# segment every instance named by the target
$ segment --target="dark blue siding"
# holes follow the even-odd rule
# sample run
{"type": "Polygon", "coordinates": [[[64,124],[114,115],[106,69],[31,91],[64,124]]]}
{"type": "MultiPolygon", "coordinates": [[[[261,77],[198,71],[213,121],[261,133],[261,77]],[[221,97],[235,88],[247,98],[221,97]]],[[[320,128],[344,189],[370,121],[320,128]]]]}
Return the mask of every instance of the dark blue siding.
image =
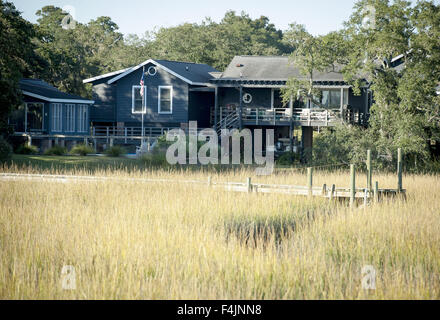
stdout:
{"type": "Polygon", "coordinates": [[[353,93],[352,89],[349,89],[349,98],[348,103],[353,109],[357,111],[363,112],[365,111],[366,103],[366,90],[362,90],[361,95],[357,96],[353,93]]]}
{"type": "MultiPolygon", "coordinates": [[[[147,75],[145,79],[145,84],[147,88],[147,112],[144,119],[145,123],[155,123],[162,126],[173,124],[179,125],[188,122],[188,113],[189,97],[188,99],[189,86],[187,83],[163,70],[157,67],[157,74],[154,76],[147,75]],[[173,114],[169,115],[158,114],[158,86],[173,86],[173,114]]],[[[142,69],[139,69],[116,82],[116,122],[131,123],[138,123],[139,125],[142,120],[142,114],[132,114],[132,86],[138,86],[142,75],[142,69]]],[[[148,70],[150,65],[146,65],[145,70],[148,70]]]]}
{"type": "MultiPolygon", "coordinates": [[[[244,107],[249,107],[256,108],[254,107],[267,108],[271,108],[271,88],[243,88],[243,94],[248,93],[252,95],[252,102],[248,104],[244,103],[243,104],[244,107]]],[[[239,89],[237,88],[219,88],[219,106],[224,107],[229,104],[234,104],[238,106],[240,104],[239,89]]]]}
{"type": "Polygon", "coordinates": [[[94,83],[93,90],[93,99],[96,103],[91,107],[90,114],[91,121],[96,122],[116,122],[116,84],[108,85],[106,82],[110,79],[108,78],[97,81],[94,83]]]}

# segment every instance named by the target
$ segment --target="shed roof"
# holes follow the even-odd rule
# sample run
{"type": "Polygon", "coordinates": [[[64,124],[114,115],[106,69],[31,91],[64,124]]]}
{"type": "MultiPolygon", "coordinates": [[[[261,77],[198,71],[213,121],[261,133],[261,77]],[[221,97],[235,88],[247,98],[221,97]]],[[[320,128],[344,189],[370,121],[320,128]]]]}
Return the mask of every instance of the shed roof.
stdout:
{"type": "Polygon", "coordinates": [[[22,91],[23,95],[29,96],[35,98],[49,102],[62,103],[75,103],[92,104],[95,102],[84,98],[79,96],[66,93],[61,91],[42,80],[36,79],[22,79],[19,84],[22,91]]]}

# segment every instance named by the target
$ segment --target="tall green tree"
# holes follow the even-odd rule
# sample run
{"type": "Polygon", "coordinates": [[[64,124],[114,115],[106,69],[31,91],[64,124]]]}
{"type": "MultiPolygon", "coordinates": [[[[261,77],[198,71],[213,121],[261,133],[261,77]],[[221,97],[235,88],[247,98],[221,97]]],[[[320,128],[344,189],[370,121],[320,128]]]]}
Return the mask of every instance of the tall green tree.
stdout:
{"type": "Polygon", "coordinates": [[[35,31],[33,25],[21,17],[21,14],[12,3],[0,0],[0,135],[4,135],[8,133],[7,126],[7,120],[10,112],[21,103],[21,95],[18,84],[20,79],[24,76],[32,76],[37,70],[39,66],[44,66],[44,61],[37,56],[34,51],[35,47],[32,40],[35,35],[35,31]]]}

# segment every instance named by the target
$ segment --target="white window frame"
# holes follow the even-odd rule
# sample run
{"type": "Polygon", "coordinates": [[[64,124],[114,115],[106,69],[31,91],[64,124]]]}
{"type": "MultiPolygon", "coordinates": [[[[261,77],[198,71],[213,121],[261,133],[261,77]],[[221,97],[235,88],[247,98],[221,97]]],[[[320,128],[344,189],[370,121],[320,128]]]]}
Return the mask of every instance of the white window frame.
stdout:
{"type": "Polygon", "coordinates": [[[144,86],[143,107],[143,110],[139,112],[140,111],[135,111],[135,90],[140,91],[141,87],[140,85],[135,85],[133,86],[132,87],[132,114],[146,114],[147,106],[147,88],[148,87],[144,86]]]}
{"type": "Polygon", "coordinates": [[[63,126],[63,104],[61,103],[53,103],[52,106],[52,128],[51,128],[53,132],[62,132],[63,126]]]}
{"type": "Polygon", "coordinates": [[[88,105],[78,105],[78,114],[77,118],[78,124],[77,129],[79,133],[87,133],[88,129],[87,123],[86,122],[88,118],[88,114],[89,108],[88,110],[88,105]],[[85,118],[82,116],[85,115],[85,118]]]}
{"type": "Polygon", "coordinates": [[[75,109],[75,105],[73,104],[66,104],[66,132],[71,133],[75,132],[75,109]]]}
{"type": "Polygon", "coordinates": [[[159,86],[158,89],[158,113],[160,114],[169,115],[173,114],[173,86],[159,86]],[[162,89],[169,89],[170,91],[170,111],[168,111],[166,112],[161,110],[161,93],[162,89]]]}

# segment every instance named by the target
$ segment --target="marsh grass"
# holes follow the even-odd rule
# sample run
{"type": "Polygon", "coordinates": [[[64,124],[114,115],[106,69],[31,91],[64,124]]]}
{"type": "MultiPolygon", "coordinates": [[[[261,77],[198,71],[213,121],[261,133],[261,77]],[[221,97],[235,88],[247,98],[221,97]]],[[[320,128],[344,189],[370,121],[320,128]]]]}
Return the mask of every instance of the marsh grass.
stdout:
{"type": "MultiPolygon", "coordinates": [[[[391,200],[352,210],[343,204],[283,195],[232,193],[196,185],[157,183],[149,184],[126,180],[119,181],[66,183],[18,181],[0,181],[0,299],[440,299],[440,199],[440,180],[438,176],[422,175],[407,175],[403,183],[408,192],[407,201],[391,200]],[[368,291],[362,289],[362,267],[373,265],[377,271],[377,290],[368,291]],[[63,291],[61,270],[66,265],[75,266],[77,290],[63,291]]],[[[207,181],[208,175],[215,181],[244,182],[249,175],[258,183],[294,184],[305,185],[306,177],[302,172],[285,171],[266,177],[254,177],[254,172],[246,169],[217,173],[211,171],[169,170],[130,171],[116,168],[93,171],[94,175],[127,178],[152,178],[207,181]]],[[[349,172],[316,172],[315,185],[334,183],[339,186],[348,186],[349,172]]],[[[397,177],[387,174],[374,174],[383,187],[395,187],[397,177]]],[[[48,168],[44,172],[89,175],[90,171],[80,169],[66,170],[48,168]]],[[[0,172],[37,172],[33,167],[3,167],[0,172]]],[[[358,175],[358,185],[365,184],[366,177],[358,175]]]]}

